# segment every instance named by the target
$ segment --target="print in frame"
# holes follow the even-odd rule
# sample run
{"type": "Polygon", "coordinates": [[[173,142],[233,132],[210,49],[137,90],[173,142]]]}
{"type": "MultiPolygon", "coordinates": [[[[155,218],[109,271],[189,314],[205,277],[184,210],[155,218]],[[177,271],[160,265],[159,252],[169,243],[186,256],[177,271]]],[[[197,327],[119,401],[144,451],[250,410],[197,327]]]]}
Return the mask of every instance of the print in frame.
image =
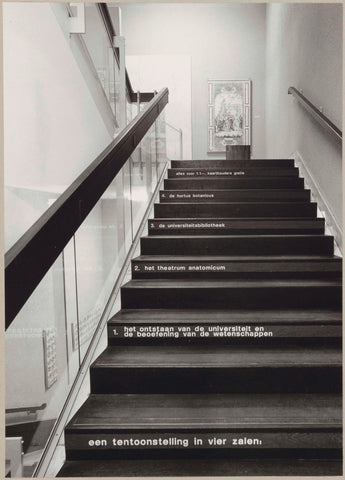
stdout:
{"type": "Polygon", "coordinates": [[[251,141],[251,80],[208,80],[208,92],[209,96],[208,103],[209,110],[208,131],[208,153],[217,153],[226,152],[226,145],[250,145],[251,141]]]}

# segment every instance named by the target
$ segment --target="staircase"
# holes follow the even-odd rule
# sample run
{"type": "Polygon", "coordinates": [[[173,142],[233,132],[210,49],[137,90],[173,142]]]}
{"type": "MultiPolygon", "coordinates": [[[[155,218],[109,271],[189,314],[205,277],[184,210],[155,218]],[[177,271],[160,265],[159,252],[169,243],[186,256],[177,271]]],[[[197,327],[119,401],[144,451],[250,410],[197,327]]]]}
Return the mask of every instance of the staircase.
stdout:
{"type": "Polygon", "coordinates": [[[173,161],[152,219],[148,221],[149,234],[141,239],[141,256],[132,260],[132,280],[121,288],[122,310],[108,322],[109,345],[91,366],[91,395],[65,428],[66,462],[58,476],[178,476],[295,475],[310,476],[342,474],[341,358],[341,258],[334,256],[334,238],[324,234],[324,220],[317,217],[317,208],[291,160],[203,160],[199,161],[173,161]]]}

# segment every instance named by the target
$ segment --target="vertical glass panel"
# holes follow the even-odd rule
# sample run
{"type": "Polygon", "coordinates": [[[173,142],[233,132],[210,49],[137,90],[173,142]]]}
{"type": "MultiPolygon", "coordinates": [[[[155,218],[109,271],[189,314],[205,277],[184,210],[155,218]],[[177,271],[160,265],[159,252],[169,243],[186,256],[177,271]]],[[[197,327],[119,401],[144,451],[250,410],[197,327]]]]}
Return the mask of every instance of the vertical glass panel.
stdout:
{"type": "Polygon", "coordinates": [[[181,130],[173,126],[166,122],[165,130],[166,140],[167,151],[167,155],[169,159],[182,160],[182,134],[181,130]]]}
{"type": "Polygon", "coordinates": [[[156,125],[155,129],[156,133],[156,147],[157,163],[157,167],[158,179],[163,170],[167,160],[171,158],[167,154],[166,130],[165,115],[164,110],[159,116],[156,121],[156,125]]]}
{"type": "MultiPolygon", "coordinates": [[[[62,188],[52,185],[44,178],[37,181],[37,185],[32,184],[28,185],[19,185],[21,178],[18,178],[18,185],[5,185],[4,192],[4,207],[6,232],[5,239],[5,251],[12,247],[13,245],[38,219],[58,197],[62,192],[62,188]]],[[[9,160],[5,166],[5,170],[10,169],[9,160]]]]}
{"type": "Polygon", "coordinates": [[[65,290],[64,283],[62,254],[60,255],[10,326],[7,331],[5,339],[6,377],[6,437],[22,437],[24,441],[23,448],[24,454],[23,458],[24,476],[31,476],[69,391],[70,378],[68,368],[68,353],[66,341],[66,333],[65,290]]]}
{"type": "Polygon", "coordinates": [[[128,213],[128,200],[124,195],[128,188],[124,184],[125,176],[120,172],[97,203],[75,235],[76,249],[77,286],[79,323],[77,328],[81,354],[81,359],[83,359],[88,346],[127,254],[129,243],[128,238],[129,232],[126,226],[126,213],[128,213]]]}
{"type": "Polygon", "coordinates": [[[114,101],[115,95],[115,61],[112,50],[112,47],[101,17],[96,5],[91,3],[85,3],[86,29],[86,33],[82,36],[89,52],[106,95],[112,108],[114,115],[115,113],[115,105],[114,101]]]}
{"type": "Polygon", "coordinates": [[[150,131],[145,137],[144,137],[131,156],[131,164],[130,162],[132,212],[133,231],[135,236],[135,234],[140,224],[148,203],[152,189],[152,157],[150,131]]]}
{"type": "Polygon", "coordinates": [[[78,324],[78,308],[77,301],[76,280],[77,282],[76,273],[75,242],[74,236],[63,251],[62,258],[64,269],[65,302],[66,324],[66,345],[69,363],[68,367],[69,371],[70,382],[73,382],[81,363],[76,327],[78,324]]]}
{"type": "Polygon", "coordinates": [[[113,59],[114,71],[114,80],[113,97],[111,97],[111,101],[112,99],[114,104],[115,115],[118,125],[120,121],[120,71],[119,66],[112,50],[110,50],[110,55],[111,55],[113,59]]]}
{"type": "Polygon", "coordinates": [[[127,120],[126,124],[128,125],[131,121],[133,117],[133,112],[132,103],[131,103],[129,98],[127,94],[126,96],[126,120],[127,120]]]}

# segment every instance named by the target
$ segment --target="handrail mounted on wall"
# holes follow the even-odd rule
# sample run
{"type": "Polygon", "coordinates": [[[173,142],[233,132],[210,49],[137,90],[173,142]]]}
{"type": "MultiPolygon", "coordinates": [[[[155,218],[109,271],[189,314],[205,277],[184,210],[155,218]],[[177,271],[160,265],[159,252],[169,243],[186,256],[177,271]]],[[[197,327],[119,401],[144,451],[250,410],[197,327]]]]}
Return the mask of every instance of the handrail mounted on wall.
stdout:
{"type": "Polygon", "coordinates": [[[292,94],[304,107],[328,132],[335,136],[339,141],[342,141],[342,134],[341,130],[337,127],[317,108],[300,92],[294,87],[289,87],[288,94],[292,94]]]}

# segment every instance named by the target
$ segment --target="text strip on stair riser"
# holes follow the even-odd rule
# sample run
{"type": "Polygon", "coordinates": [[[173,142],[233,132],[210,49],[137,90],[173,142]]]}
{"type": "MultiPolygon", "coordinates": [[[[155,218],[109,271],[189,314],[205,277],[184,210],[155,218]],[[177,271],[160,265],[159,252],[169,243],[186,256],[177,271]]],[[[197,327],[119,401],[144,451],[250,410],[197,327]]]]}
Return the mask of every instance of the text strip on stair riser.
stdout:
{"type": "Polygon", "coordinates": [[[279,325],[261,326],[263,325],[244,325],[222,324],[220,325],[214,324],[201,324],[185,325],[167,324],[163,325],[153,324],[148,324],[141,326],[136,324],[116,326],[110,325],[108,327],[109,338],[122,339],[135,339],[142,338],[157,339],[168,338],[172,339],[195,338],[201,339],[216,338],[246,338],[259,339],[269,337],[302,337],[310,335],[325,337],[337,337],[340,333],[340,328],[334,325],[320,326],[313,325],[309,326],[293,325],[289,326],[279,325]]]}
{"type": "Polygon", "coordinates": [[[256,433],[251,434],[225,433],[220,434],[212,433],[195,433],[185,434],[165,433],[135,434],[119,434],[115,435],[109,434],[68,434],[68,447],[73,450],[120,449],[219,449],[246,448],[341,448],[341,433],[311,432],[280,432],[278,433],[256,433]]]}

